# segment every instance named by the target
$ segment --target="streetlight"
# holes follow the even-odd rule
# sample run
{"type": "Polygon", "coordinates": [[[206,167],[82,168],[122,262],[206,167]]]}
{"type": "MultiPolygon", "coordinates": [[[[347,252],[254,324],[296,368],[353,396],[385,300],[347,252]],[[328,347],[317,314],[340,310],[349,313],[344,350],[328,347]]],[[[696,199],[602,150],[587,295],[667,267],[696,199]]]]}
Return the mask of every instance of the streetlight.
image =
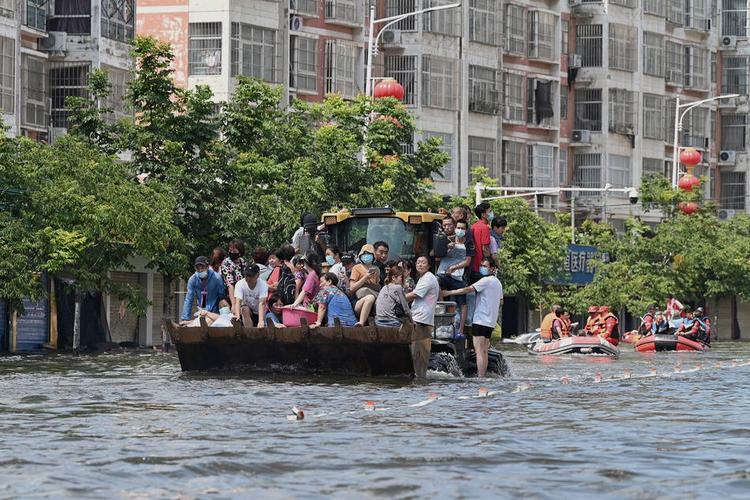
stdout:
{"type": "Polygon", "coordinates": [[[717,100],[734,98],[739,97],[739,94],[727,94],[713,97],[697,101],[680,104],[680,100],[678,96],[676,99],[676,104],[674,130],[673,153],[672,186],[677,187],[678,182],[679,162],[678,164],[679,148],[679,135],[682,130],[682,121],[686,114],[694,108],[703,104],[717,100]],[[680,108],[686,108],[681,114],[680,112],[680,108]]]}

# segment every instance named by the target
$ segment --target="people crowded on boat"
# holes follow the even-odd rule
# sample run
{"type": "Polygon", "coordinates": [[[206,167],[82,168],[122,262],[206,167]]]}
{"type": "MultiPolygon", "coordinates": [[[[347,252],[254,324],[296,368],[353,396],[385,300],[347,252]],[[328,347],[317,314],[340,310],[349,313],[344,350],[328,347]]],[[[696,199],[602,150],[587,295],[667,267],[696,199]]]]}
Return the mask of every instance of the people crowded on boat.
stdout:
{"type": "Polygon", "coordinates": [[[688,307],[686,311],[686,316],[679,328],[677,329],[676,334],[692,340],[700,342],[704,344],[710,344],[710,323],[705,315],[703,308],[699,306],[694,313],[688,307]]]}
{"type": "Polygon", "coordinates": [[[219,302],[226,295],[224,282],[219,274],[210,267],[208,259],[204,256],[200,256],[195,259],[194,264],[195,273],[189,278],[187,285],[187,293],[183,303],[182,312],[180,318],[183,324],[191,320],[193,307],[197,303],[198,310],[205,310],[212,313],[219,313],[219,302]]]}

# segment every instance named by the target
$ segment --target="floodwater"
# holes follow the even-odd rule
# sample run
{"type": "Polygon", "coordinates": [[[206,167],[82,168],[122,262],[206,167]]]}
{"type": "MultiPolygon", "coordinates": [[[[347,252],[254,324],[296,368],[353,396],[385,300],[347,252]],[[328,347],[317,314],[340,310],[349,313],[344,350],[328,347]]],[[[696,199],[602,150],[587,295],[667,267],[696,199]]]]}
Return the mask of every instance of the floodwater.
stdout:
{"type": "Polygon", "coordinates": [[[642,355],[625,346],[621,358],[566,357],[549,360],[532,357],[516,346],[501,345],[512,365],[512,378],[473,380],[435,378],[425,383],[386,380],[362,381],[279,377],[251,378],[246,375],[183,374],[173,353],[125,352],[77,358],[66,356],[0,357],[0,498],[325,498],[508,497],[541,498],[748,498],[750,488],[750,345],[724,342],[705,353],[642,355]],[[294,404],[305,410],[304,421],[287,419],[294,404]]]}

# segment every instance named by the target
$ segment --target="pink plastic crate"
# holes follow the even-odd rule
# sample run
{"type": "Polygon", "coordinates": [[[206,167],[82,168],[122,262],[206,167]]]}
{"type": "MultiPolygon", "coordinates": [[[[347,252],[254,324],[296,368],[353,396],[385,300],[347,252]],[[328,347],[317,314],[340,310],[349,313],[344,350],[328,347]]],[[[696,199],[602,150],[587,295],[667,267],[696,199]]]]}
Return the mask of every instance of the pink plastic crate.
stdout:
{"type": "Polygon", "coordinates": [[[290,309],[286,308],[282,310],[282,322],[285,326],[292,327],[300,326],[300,320],[302,317],[306,318],[308,325],[315,323],[317,320],[317,313],[303,308],[294,308],[290,309]]]}

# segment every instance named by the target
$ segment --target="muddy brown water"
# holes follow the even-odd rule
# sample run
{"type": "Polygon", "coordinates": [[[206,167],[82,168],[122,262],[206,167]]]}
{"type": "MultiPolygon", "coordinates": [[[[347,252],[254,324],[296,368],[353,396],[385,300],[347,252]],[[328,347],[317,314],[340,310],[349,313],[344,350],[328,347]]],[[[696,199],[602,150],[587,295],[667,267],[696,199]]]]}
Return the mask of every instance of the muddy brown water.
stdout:
{"type": "Polygon", "coordinates": [[[0,357],[0,498],[291,498],[433,497],[626,498],[748,498],[750,494],[750,390],[750,345],[724,342],[704,354],[638,354],[626,346],[619,359],[573,356],[548,359],[531,356],[518,347],[501,345],[512,365],[513,376],[506,379],[459,379],[435,376],[425,383],[396,380],[354,380],[273,375],[183,373],[174,354],[123,352],[76,358],[67,355],[0,357]],[[286,418],[294,404],[304,409],[306,419],[294,422],[286,418]]]}

